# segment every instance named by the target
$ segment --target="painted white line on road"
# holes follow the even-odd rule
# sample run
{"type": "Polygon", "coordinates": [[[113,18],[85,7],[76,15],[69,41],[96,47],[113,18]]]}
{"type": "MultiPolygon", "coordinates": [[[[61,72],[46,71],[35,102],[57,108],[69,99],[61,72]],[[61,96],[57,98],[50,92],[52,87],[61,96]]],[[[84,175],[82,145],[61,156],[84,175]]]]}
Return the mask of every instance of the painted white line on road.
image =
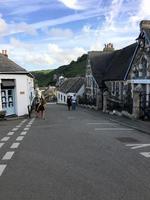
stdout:
{"type": "Polygon", "coordinates": [[[0,140],[3,141],[7,141],[11,138],[9,137],[4,137],[0,140]]]}
{"type": "Polygon", "coordinates": [[[140,154],[147,158],[150,158],[150,152],[141,152],[140,154]]]}
{"type": "Polygon", "coordinates": [[[25,131],[29,130],[29,128],[24,128],[25,131]]]}
{"type": "Polygon", "coordinates": [[[0,143],[0,149],[4,144],[6,143],[0,143]]]}
{"type": "Polygon", "coordinates": [[[87,123],[87,125],[104,125],[102,124],[107,125],[118,125],[116,123],[106,122],[101,122],[99,123],[87,123]]]}
{"type": "Polygon", "coordinates": [[[22,123],[24,123],[28,120],[26,119],[21,122],[22,123]]]}
{"type": "Polygon", "coordinates": [[[130,149],[135,149],[142,148],[150,146],[150,144],[127,144],[125,145],[132,148],[130,149]]]}
{"type": "Polygon", "coordinates": [[[14,151],[10,151],[8,152],[3,156],[2,160],[10,160],[12,157],[14,153],[14,151]]]}
{"type": "Polygon", "coordinates": [[[21,126],[22,125],[17,125],[16,128],[20,128],[21,126]]]}
{"type": "Polygon", "coordinates": [[[75,117],[74,116],[73,116],[66,117],[70,120],[75,119],[75,117]]]}
{"type": "Polygon", "coordinates": [[[28,132],[25,131],[21,132],[20,136],[21,135],[26,135],[27,133],[28,132]]]}
{"type": "Polygon", "coordinates": [[[14,132],[8,132],[7,136],[8,135],[11,136],[12,134],[13,136],[14,132]]]}
{"type": "Polygon", "coordinates": [[[19,129],[17,128],[13,128],[12,131],[17,131],[19,129]]]}
{"type": "Polygon", "coordinates": [[[133,131],[135,129],[122,128],[96,128],[93,130],[98,131],[114,131],[112,130],[119,131],[133,131]]]}
{"type": "Polygon", "coordinates": [[[19,143],[13,143],[10,148],[14,149],[15,148],[19,148],[17,147],[21,144],[19,143]]]}
{"type": "Polygon", "coordinates": [[[16,141],[20,141],[23,140],[24,136],[18,136],[16,140],[16,141]]]}
{"type": "Polygon", "coordinates": [[[5,164],[0,164],[0,176],[1,176],[7,165],[5,164]]]}
{"type": "Polygon", "coordinates": [[[31,127],[30,123],[29,125],[26,125],[26,127],[30,128],[31,127]]]}

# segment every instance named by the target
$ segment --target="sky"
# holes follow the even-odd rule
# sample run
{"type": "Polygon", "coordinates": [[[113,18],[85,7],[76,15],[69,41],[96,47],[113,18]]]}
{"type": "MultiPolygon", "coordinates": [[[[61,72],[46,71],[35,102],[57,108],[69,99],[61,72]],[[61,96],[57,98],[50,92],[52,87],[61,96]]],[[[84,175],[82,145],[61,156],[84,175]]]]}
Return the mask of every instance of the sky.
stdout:
{"type": "Polygon", "coordinates": [[[9,58],[21,66],[29,71],[37,70],[54,69],[62,65],[68,64],[73,60],[75,60],[83,54],[89,51],[98,51],[104,49],[104,44],[113,43],[115,49],[119,49],[131,44],[134,43],[139,34],[139,22],[144,19],[150,20],[150,0],[72,0],[0,0],[0,53],[3,50],[7,50],[9,58]]]}

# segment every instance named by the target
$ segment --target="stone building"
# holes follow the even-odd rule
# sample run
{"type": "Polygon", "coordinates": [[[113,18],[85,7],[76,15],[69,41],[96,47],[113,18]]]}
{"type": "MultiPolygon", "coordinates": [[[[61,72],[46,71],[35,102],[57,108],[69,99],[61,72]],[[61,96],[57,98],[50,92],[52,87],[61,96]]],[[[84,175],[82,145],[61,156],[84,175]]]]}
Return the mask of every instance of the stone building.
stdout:
{"type": "Polygon", "coordinates": [[[150,107],[150,20],[143,20],[140,24],[140,33],[135,43],[132,44],[122,49],[113,51],[105,52],[89,52],[87,63],[86,74],[86,94],[88,98],[96,98],[98,106],[102,109],[104,104],[103,99],[103,93],[107,90],[108,96],[106,105],[107,109],[123,111],[124,110],[131,114],[134,117],[139,117],[143,116],[149,117],[150,115],[149,107],[150,107]]]}

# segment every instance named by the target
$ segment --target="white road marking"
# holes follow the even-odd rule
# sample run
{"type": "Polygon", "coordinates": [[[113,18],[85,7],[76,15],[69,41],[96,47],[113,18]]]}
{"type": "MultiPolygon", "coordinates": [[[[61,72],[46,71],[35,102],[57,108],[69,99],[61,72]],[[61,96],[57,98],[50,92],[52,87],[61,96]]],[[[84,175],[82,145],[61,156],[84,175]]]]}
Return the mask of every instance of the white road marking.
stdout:
{"type": "Polygon", "coordinates": [[[150,152],[141,152],[140,154],[147,158],[150,158],[150,152]]]}
{"type": "Polygon", "coordinates": [[[22,125],[17,125],[16,128],[20,128],[21,126],[22,125]]]}
{"type": "Polygon", "coordinates": [[[12,157],[14,153],[14,151],[10,151],[8,152],[3,156],[2,160],[10,160],[12,157]]]}
{"type": "Polygon", "coordinates": [[[104,125],[102,124],[107,125],[118,125],[115,123],[105,122],[101,122],[99,123],[87,123],[87,125],[104,125]]]}
{"type": "Polygon", "coordinates": [[[71,119],[75,119],[75,117],[73,116],[69,116],[66,118],[71,119]]]}
{"type": "Polygon", "coordinates": [[[26,119],[21,122],[22,123],[24,123],[28,120],[26,119]]]}
{"type": "Polygon", "coordinates": [[[15,148],[19,148],[17,147],[21,144],[19,143],[13,143],[10,148],[14,149],[15,148]]]}
{"type": "Polygon", "coordinates": [[[95,131],[114,131],[112,130],[119,131],[133,131],[135,129],[122,128],[95,128],[95,131]]]}
{"type": "Polygon", "coordinates": [[[18,136],[16,139],[16,141],[20,141],[23,140],[24,136],[18,136]]]}
{"type": "Polygon", "coordinates": [[[11,136],[12,134],[13,136],[14,132],[8,132],[7,136],[8,135],[11,136]]]}
{"type": "Polygon", "coordinates": [[[130,149],[135,149],[142,148],[150,146],[150,144],[127,144],[125,145],[132,148],[130,149]]]}
{"type": "Polygon", "coordinates": [[[29,130],[29,128],[24,128],[25,131],[29,130]]]}
{"type": "Polygon", "coordinates": [[[0,176],[1,176],[7,165],[5,164],[0,164],[0,176]]]}
{"type": "Polygon", "coordinates": [[[26,135],[27,133],[28,132],[25,131],[21,132],[20,136],[21,135],[26,135]]]}
{"type": "Polygon", "coordinates": [[[4,137],[0,140],[3,141],[7,141],[11,138],[9,137],[4,137]]]}
{"type": "Polygon", "coordinates": [[[30,123],[29,125],[26,125],[26,127],[31,127],[30,123]]]}
{"type": "Polygon", "coordinates": [[[4,144],[6,143],[0,143],[0,149],[4,144]]]}
{"type": "Polygon", "coordinates": [[[13,128],[12,131],[17,131],[19,129],[17,128],[13,128]]]}

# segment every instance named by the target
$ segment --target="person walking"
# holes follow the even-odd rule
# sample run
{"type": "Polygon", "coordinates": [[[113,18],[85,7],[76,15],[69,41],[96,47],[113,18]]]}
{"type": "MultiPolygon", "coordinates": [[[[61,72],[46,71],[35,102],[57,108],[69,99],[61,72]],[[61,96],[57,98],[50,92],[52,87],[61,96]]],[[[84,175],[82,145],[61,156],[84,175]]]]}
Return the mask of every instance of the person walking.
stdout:
{"type": "Polygon", "coordinates": [[[75,93],[72,98],[72,110],[76,110],[77,100],[75,93]]]}
{"type": "Polygon", "coordinates": [[[38,116],[40,117],[38,118],[45,119],[45,108],[46,102],[43,96],[42,96],[40,100],[40,102],[38,106],[37,111],[39,114],[38,116]]]}
{"type": "Polygon", "coordinates": [[[36,118],[38,118],[39,114],[38,112],[38,108],[40,103],[40,99],[38,98],[36,98],[35,105],[36,118]]]}
{"type": "Polygon", "coordinates": [[[71,100],[71,96],[67,96],[67,101],[68,111],[70,111],[70,108],[72,104],[71,100]]]}

